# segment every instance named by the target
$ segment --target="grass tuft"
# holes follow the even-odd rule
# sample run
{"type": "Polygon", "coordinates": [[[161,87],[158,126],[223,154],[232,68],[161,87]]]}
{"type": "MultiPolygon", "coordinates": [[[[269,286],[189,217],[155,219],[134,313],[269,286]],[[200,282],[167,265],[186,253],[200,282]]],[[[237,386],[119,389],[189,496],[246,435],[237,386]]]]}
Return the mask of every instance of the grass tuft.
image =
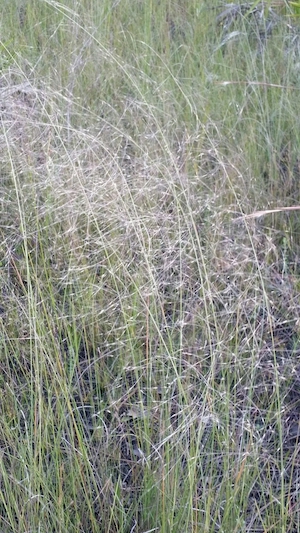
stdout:
{"type": "Polygon", "coordinates": [[[299,26],[287,2],[219,5],[213,2],[120,2],[55,2],[51,0],[18,2],[5,2],[1,20],[0,63],[1,122],[0,137],[0,358],[1,372],[0,383],[0,522],[3,533],[14,531],[143,533],[292,532],[299,531],[298,472],[299,428],[299,159],[299,26]]]}

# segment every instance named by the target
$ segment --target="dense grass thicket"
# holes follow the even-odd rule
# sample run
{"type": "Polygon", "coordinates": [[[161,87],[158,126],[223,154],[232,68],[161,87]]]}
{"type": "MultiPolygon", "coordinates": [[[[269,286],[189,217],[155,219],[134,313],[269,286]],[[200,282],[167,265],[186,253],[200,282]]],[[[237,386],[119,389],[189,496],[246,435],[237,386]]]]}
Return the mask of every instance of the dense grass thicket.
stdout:
{"type": "Polygon", "coordinates": [[[300,213],[300,26],[296,6],[285,0],[228,4],[215,0],[2,0],[0,8],[0,333],[0,532],[5,533],[297,533],[300,529],[299,413],[300,409],[300,213]]]}

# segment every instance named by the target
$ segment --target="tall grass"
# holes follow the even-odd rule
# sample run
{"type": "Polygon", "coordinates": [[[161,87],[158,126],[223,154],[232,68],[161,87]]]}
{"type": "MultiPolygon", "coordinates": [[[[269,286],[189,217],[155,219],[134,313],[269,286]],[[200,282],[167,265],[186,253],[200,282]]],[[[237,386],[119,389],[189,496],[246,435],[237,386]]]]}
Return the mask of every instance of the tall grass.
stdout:
{"type": "Polygon", "coordinates": [[[262,217],[246,218],[244,213],[299,205],[299,31],[295,20],[282,15],[278,7],[254,2],[252,11],[213,2],[72,1],[32,0],[22,2],[3,2],[1,17],[0,68],[1,113],[0,154],[1,329],[0,352],[1,477],[0,518],[2,532],[209,532],[293,532],[299,529],[298,495],[299,341],[299,224],[297,211],[272,212],[262,217]]]}

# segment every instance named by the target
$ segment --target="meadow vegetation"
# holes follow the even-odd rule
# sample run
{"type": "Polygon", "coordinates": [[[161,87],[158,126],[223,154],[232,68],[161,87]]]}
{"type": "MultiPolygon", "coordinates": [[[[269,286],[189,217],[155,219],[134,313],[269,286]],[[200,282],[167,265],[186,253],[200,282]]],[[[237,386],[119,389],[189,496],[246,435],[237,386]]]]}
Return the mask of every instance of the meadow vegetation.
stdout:
{"type": "Polygon", "coordinates": [[[299,497],[300,317],[300,212],[284,208],[300,205],[300,25],[291,5],[286,1],[226,4],[215,0],[61,0],[2,0],[0,10],[0,117],[0,369],[0,529],[2,533],[234,533],[297,533],[300,529],[299,497]]]}

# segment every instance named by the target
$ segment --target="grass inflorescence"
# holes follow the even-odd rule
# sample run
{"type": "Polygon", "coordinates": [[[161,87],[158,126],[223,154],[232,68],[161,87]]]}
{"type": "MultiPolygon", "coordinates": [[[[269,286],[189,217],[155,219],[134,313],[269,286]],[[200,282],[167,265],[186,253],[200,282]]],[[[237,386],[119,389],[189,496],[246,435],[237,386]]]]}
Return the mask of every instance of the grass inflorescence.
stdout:
{"type": "Polygon", "coordinates": [[[95,1],[11,0],[3,4],[1,19],[0,63],[1,122],[0,139],[0,270],[1,276],[0,337],[0,454],[0,532],[164,533],[295,532],[299,530],[299,303],[299,186],[300,166],[299,129],[300,29],[288,2],[257,2],[240,4],[193,1],[95,1]]]}

